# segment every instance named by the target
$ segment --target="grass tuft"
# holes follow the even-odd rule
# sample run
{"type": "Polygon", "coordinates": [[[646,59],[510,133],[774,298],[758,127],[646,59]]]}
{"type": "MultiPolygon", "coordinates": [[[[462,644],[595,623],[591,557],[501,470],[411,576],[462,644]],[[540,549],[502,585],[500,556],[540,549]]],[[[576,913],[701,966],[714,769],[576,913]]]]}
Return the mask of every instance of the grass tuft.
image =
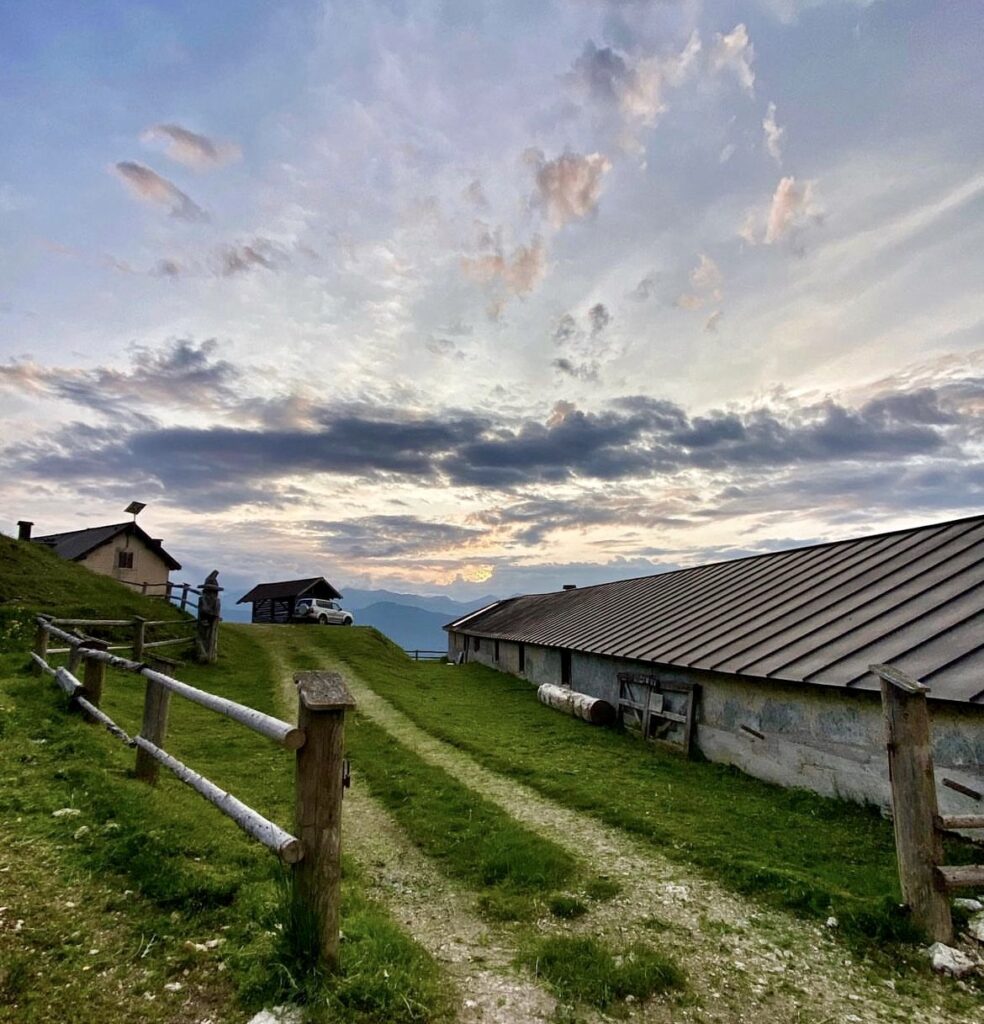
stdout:
{"type": "Polygon", "coordinates": [[[575,919],[582,916],[588,912],[588,907],[578,898],[566,895],[558,895],[551,898],[548,902],[549,910],[553,916],[563,919],[575,919]]]}
{"type": "Polygon", "coordinates": [[[672,959],[644,944],[636,943],[616,952],[597,938],[588,937],[551,936],[533,942],[521,953],[520,962],[534,971],[536,976],[544,979],[561,1000],[570,1003],[587,1003],[603,1011],[628,998],[643,999],[685,987],[685,974],[672,959]]]}

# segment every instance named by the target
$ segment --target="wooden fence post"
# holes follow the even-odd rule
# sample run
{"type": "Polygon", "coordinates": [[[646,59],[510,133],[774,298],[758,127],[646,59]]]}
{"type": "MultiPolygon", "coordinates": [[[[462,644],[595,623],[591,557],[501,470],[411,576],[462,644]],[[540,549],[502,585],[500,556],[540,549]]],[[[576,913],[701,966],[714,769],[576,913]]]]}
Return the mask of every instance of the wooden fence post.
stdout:
{"type": "Polygon", "coordinates": [[[99,707],[102,699],[106,670],[106,662],[85,658],[85,650],[105,651],[108,646],[107,642],[99,640],[89,640],[83,645],[76,649],[82,657],[84,664],[84,675],[82,681],[82,695],[94,706],[99,707]]]}
{"type": "MultiPolygon", "coordinates": [[[[167,730],[170,698],[171,692],[159,683],[148,678],[146,682],[142,725],[140,735],[158,747],[164,747],[167,730]]],[[[136,756],[135,773],[136,777],[151,784],[156,784],[159,771],[159,763],[147,752],[138,746],[136,756]]]]}
{"type": "MultiPolygon", "coordinates": [[[[70,673],[77,678],[82,659],[82,654],[81,645],[73,645],[68,653],[67,668],[70,673]]],[[[80,637],[84,636],[79,629],[75,628],[70,630],[72,634],[80,637]]]]}
{"type": "Polygon", "coordinates": [[[302,844],[303,858],[295,867],[294,883],[295,917],[312,921],[318,937],[319,959],[331,969],[338,962],[339,932],[341,820],[343,781],[344,727],[346,710],[356,705],[342,677],[338,672],[301,672],[294,677],[299,699],[298,724],[305,734],[305,744],[297,751],[295,796],[296,832],[302,844]]]}
{"type": "MultiPolygon", "coordinates": [[[[46,662],[48,655],[49,636],[45,623],[44,625],[39,617],[35,638],[34,652],[37,656],[46,662]]],[[[32,661],[32,672],[36,675],[41,675],[43,671],[38,663],[32,661]]]]}
{"type": "Polygon", "coordinates": [[[199,661],[206,663],[214,663],[217,659],[218,633],[221,605],[219,594],[223,588],[218,585],[218,571],[214,570],[205,580],[201,588],[198,606],[198,621],[196,639],[196,654],[199,661]]]}
{"type": "Polygon", "coordinates": [[[928,687],[897,670],[886,666],[871,666],[871,670],[880,677],[883,712],[885,724],[899,876],[903,898],[911,911],[913,922],[932,941],[953,942],[953,928],[948,897],[938,869],[943,862],[942,838],[937,828],[938,810],[927,701],[928,687]]]}
{"type": "Polygon", "coordinates": [[[183,613],[186,609],[188,599],[189,585],[186,581],[182,586],[182,594],[180,602],[180,609],[183,613]]]}
{"type": "Polygon", "coordinates": [[[139,662],[143,661],[143,652],[145,640],[146,628],[146,620],[143,616],[136,615],[133,619],[133,633],[132,656],[133,660],[139,662]]]}

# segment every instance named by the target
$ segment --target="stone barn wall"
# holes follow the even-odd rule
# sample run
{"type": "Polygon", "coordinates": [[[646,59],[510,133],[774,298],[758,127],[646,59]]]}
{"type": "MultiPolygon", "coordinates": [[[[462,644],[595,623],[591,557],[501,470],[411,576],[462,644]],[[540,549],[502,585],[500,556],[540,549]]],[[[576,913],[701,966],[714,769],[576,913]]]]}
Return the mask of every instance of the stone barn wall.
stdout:
{"type": "MultiPolygon", "coordinates": [[[[656,669],[651,663],[571,652],[571,688],[618,704],[618,673],[629,672],[652,675],[667,681],[697,682],[701,688],[697,717],[696,746],[711,761],[734,765],[747,773],[770,782],[888,808],[890,797],[880,698],[879,694],[806,684],[796,685],[683,669],[656,669]],[[763,740],[741,729],[743,725],[765,735],[763,740]]],[[[984,793],[984,708],[931,700],[932,730],[940,809],[943,814],[979,813],[980,802],[941,785],[944,777],[984,793]]],[[[460,632],[449,634],[449,651],[453,657],[467,645],[467,660],[524,677],[533,685],[561,683],[561,649],[524,644],[525,672],[519,673],[519,643],[499,641],[497,662],[494,641],[483,637],[475,651],[473,639],[460,632]]]]}

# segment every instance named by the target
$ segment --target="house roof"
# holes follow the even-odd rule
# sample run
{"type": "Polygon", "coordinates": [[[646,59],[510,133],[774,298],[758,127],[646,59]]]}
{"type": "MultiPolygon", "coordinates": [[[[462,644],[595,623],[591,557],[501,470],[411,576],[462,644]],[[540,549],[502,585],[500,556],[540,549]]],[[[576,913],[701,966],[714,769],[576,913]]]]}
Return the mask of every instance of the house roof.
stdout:
{"type": "Polygon", "coordinates": [[[340,599],[343,595],[323,577],[310,578],[259,584],[239,599],[238,603],[256,602],[261,600],[293,598],[298,598],[305,595],[313,597],[332,599],[340,599]]]}
{"type": "Polygon", "coordinates": [[[868,670],[872,663],[889,663],[928,684],[933,699],[984,703],[984,515],[949,522],[755,556],[566,591],[511,598],[447,624],[446,629],[526,643],[569,648],[577,651],[743,676],[873,691],[880,685],[868,670]]]}
{"type": "Polygon", "coordinates": [[[164,561],[170,570],[181,570],[181,564],[165,551],[160,541],[150,537],[139,525],[132,521],[33,538],[34,542],[46,545],[54,550],[59,556],[69,560],[80,560],[97,548],[111,541],[121,534],[128,534],[138,538],[164,561]]]}

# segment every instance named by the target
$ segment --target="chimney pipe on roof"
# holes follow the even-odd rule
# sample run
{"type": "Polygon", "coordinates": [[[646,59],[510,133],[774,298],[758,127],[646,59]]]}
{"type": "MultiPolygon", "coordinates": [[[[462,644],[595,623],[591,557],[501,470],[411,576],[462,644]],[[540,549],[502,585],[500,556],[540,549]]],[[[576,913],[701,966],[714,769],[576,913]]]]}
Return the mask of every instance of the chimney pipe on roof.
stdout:
{"type": "Polygon", "coordinates": [[[25,541],[31,540],[32,527],[35,524],[31,521],[22,520],[17,522],[18,528],[18,540],[25,541]]]}
{"type": "Polygon", "coordinates": [[[573,584],[566,584],[562,586],[564,591],[570,591],[578,588],[573,584]]]}

